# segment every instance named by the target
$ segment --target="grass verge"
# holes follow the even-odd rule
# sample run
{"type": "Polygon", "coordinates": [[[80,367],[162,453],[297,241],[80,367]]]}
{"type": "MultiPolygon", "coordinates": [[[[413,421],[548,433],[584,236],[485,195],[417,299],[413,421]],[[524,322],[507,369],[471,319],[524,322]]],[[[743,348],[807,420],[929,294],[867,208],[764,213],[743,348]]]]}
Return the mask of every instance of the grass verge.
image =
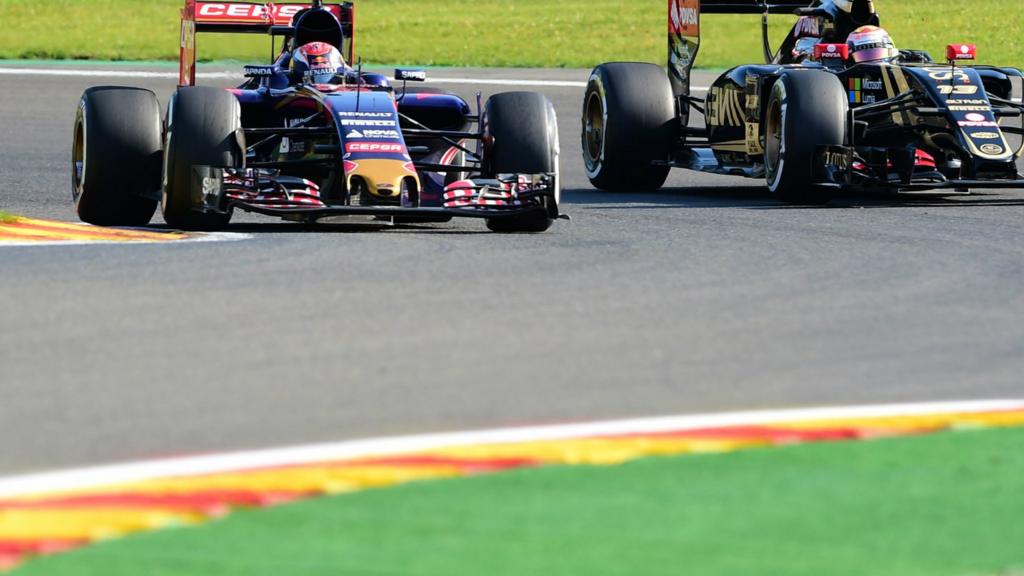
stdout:
{"type": "MultiPolygon", "coordinates": [[[[664,1],[606,0],[365,0],[358,3],[358,47],[368,62],[468,66],[587,67],[610,60],[664,61],[667,41],[664,1]]],[[[3,0],[0,4],[0,17],[5,29],[0,38],[0,59],[40,59],[172,60],[177,58],[179,0],[61,0],[53,3],[36,0],[3,0]]],[[[1024,65],[1024,43],[1007,41],[1006,32],[1024,28],[1024,10],[1009,10],[1006,0],[882,0],[879,4],[884,23],[901,47],[926,49],[940,57],[947,42],[977,42],[983,62],[998,65],[1024,65]]],[[[759,18],[748,16],[710,16],[705,18],[704,42],[698,62],[701,67],[718,68],[761,61],[759,18]]],[[[213,36],[201,38],[200,56],[207,60],[263,61],[269,56],[269,40],[259,36],[213,36]]],[[[775,36],[786,33],[793,18],[776,17],[775,36]]]]}
{"type": "Polygon", "coordinates": [[[640,460],[618,467],[554,467],[458,480],[421,483],[306,502],[265,511],[242,512],[201,527],[150,533],[35,562],[16,572],[19,576],[305,575],[309,574],[496,575],[548,574],[571,575],[845,575],[957,576],[1018,575],[1024,565],[1024,429],[962,432],[868,442],[806,445],[726,454],[640,460]]]}

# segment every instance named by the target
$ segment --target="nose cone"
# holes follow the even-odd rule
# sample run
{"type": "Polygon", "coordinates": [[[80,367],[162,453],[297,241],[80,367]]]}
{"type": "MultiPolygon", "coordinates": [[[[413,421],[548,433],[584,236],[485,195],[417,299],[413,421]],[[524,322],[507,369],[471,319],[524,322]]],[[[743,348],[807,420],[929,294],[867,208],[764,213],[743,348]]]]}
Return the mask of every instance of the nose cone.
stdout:
{"type": "Polygon", "coordinates": [[[388,159],[362,159],[356,163],[352,162],[346,162],[346,170],[349,164],[355,165],[354,169],[346,172],[350,190],[355,190],[353,182],[357,179],[365,185],[365,190],[371,199],[377,199],[396,203],[400,198],[403,182],[407,179],[413,179],[417,190],[420,185],[419,179],[414,170],[410,172],[407,161],[388,159]]]}

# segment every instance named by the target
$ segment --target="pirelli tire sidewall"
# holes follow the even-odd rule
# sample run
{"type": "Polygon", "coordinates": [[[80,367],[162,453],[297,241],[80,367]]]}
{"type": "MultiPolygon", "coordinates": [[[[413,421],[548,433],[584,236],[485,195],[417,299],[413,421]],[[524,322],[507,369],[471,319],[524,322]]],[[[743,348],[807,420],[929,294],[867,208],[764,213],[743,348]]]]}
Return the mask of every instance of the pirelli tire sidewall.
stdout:
{"type": "Polygon", "coordinates": [[[766,182],[771,192],[784,202],[798,204],[825,204],[831,199],[832,189],[812,184],[815,158],[820,145],[845,145],[848,108],[848,95],[837,75],[821,70],[799,70],[784,72],[773,86],[767,103],[765,123],[765,150],[766,182]]]}
{"type": "Polygon", "coordinates": [[[156,210],[160,186],[162,152],[160,107],[156,95],[150,90],[122,87],[95,87],[85,91],[79,102],[73,133],[71,177],[72,196],[79,219],[88,223],[105,226],[142,226],[149,223],[156,210]]]}
{"type": "Polygon", "coordinates": [[[592,71],[584,98],[581,136],[582,152],[586,173],[592,184],[599,189],[614,191],[654,190],[663,186],[670,169],[652,163],[668,160],[674,143],[678,137],[679,125],[676,102],[668,75],[661,67],[650,63],[618,62],[599,65],[592,71]]]}
{"type": "Polygon", "coordinates": [[[204,212],[192,193],[193,166],[208,166],[220,168],[241,168],[244,164],[244,139],[241,122],[241,107],[236,97],[226,90],[209,87],[182,87],[173,95],[168,107],[163,180],[163,192],[161,206],[164,218],[168,225],[185,230],[215,230],[225,227],[230,221],[231,213],[204,212]]]}

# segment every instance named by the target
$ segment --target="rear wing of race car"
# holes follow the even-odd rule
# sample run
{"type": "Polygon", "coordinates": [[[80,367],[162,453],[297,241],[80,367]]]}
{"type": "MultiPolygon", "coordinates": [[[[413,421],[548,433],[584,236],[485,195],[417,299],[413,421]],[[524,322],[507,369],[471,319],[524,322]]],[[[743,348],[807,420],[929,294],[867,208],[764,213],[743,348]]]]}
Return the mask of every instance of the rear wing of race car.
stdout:
{"type": "Polygon", "coordinates": [[[198,0],[186,0],[181,13],[181,30],[179,86],[191,86],[195,84],[195,68],[197,53],[196,37],[198,33],[256,33],[283,37],[286,43],[296,34],[295,26],[299,16],[314,6],[321,6],[332,13],[342,27],[342,45],[338,47],[350,63],[355,62],[355,6],[350,2],[331,4],[321,4],[320,0],[314,0],[314,4],[236,2],[238,1],[221,2],[198,0]]]}
{"type": "MultiPolygon", "coordinates": [[[[670,79],[676,96],[688,97],[690,93],[690,74],[700,46],[700,24],[701,14],[764,14],[792,14],[797,10],[815,4],[815,0],[732,0],[668,0],[668,34],[669,38],[668,67],[670,79]]],[[[771,51],[767,46],[767,23],[765,17],[764,26],[764,37],[766,45],[766,54],[771,51]]]]}

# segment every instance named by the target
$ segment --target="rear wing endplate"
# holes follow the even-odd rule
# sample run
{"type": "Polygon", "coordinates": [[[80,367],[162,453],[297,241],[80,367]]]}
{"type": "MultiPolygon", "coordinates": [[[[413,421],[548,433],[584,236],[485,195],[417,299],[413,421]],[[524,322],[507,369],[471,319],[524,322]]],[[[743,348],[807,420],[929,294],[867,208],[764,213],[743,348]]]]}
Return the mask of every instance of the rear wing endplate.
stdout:
{"type": "MultiPolygon", "coordinates": [[[[181,29],[179,86],[190,86],[195,84],[196,40],[197,33],[245,33],[268,34],[290,38],[295,31],[292,27],[295,17],[312,5],[304,3],[217,2],[200,0],[186,0],[181,13],[181,29]]],[[[346,56],[348,62],[355,62],[355,9],[351,1],[334,4],[323,4],[324,8],[332,12],[342,25],[345,41],[342,51],[346,56]]]]}
{"type": "Polygon", "coordinates": [[[814,0],[701,0],[668,0],[668,30],[669,38],[668,69],[675,96],[690,96],[690,75],[700,44],[700,14],[793,14],[796,10],[818,3],[814,0]]]}

